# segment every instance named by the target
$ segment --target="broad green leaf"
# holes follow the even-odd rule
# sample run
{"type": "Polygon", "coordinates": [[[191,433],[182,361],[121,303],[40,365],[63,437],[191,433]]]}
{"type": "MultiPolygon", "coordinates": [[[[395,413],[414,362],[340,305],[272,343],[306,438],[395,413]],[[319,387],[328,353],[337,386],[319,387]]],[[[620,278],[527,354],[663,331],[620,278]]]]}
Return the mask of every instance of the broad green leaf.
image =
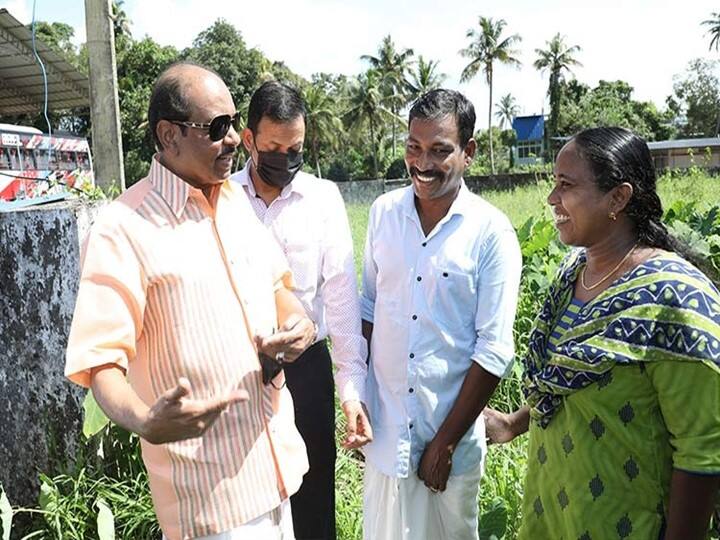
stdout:
{"type": "Polygon", "coordinates": [[[490,504],[486,511],[479,517],[478,530],[480,540],[493,540],[491,539],[501,540],[505,535],[507,528],[508,512],[505,501],[500,498],[495,498],[490,504]]]}
{"type": "Polygon", "coordinates": [[[115,540],[114,516],[111,510],[102,498],[98,498],[95,503],[98,509],[97,522],[97,527],[99,540],[115,540]]]}
{"type": "Polygon", "coordinates": [[[9,540],[11,530],[13,515],[12,507],[4,491],[0,485],[0,523],[2,531],[2,540],[9,540]]]}
{"type": "Polygon", "coordinates": [[[89,390],[86,395],[83,404],[84,413],[83,432],[84,436],[89,439],[94,435],[103,430],[109,422],[109,420],[100,408],[96,401],[95,401],[91,391],[89,390]]]}
{"type": "Polygon", "coordinates": [[[49,513],[53,513],[57,508],[58,493],[55,485],[51,483],[50,479],[44,475],[40,475],[41,483],[40,489],[39,504],[41,509],[49,513]]]}

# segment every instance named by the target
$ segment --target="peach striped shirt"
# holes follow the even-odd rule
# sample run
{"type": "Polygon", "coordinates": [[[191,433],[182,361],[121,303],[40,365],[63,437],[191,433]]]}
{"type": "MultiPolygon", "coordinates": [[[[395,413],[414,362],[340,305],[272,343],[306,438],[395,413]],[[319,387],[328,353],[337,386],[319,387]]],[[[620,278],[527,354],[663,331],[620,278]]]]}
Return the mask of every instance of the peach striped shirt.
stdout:
{"type": "Polygon", "coordinates": [[[250,401],[230,406],[202,437],[158,446],[141,441],[156,513],[163,532],[171,540],[189,539],[230,530],[273,509],[298,489],[308,465],[304,444],[295,427],[290,392],[263,385],[253,335],[270,333],[277,324],[274,297],[277,287],[292,287],[292,279],[281,251],[265,228],[258,222],[239,187],[228,181],[223,185],[215,213],[203,195],[154,160],[149,174],[107,207],[92,227],[84,251],[80,284],[67,352],[66,375],[74,382],[88,387],[90,368],[114,362],[127,371],[128,380],[141,399],[150,406],[183,375],[190,380],[193,398],[209,398],[239,387],[249,391],[250,401]]]}

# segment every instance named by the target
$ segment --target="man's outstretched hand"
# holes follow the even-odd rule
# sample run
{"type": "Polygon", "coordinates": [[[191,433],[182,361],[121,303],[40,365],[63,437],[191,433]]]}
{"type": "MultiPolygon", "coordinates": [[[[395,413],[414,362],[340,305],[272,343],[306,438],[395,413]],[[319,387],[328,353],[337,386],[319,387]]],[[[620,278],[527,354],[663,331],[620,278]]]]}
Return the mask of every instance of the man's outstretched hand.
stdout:
{"type": "Polygon", "coordinates": [[[246,390],[236,389],[224,396],[201,400],[192,398],[190,383],[186,378],[180,378],[176,387],[165,392],[149,410],[140,430],[139,435],[152,444],[159,444],[199,437],[217,420],[221,413],[231,405],[248,400],[249,396],[246,390]]]}

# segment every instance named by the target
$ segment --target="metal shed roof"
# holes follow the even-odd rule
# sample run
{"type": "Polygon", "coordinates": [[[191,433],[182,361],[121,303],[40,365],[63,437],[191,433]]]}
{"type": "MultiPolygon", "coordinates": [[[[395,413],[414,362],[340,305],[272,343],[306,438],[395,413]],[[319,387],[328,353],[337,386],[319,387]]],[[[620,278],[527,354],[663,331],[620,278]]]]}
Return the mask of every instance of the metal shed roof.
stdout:
{"type": "Polygon", "coordinates": [[[650,142],[647,143],[650,150],[660,150],[681,149],[715,147],[720,146],[720,138],[717,137],[713,138],[682,139],[650,142]]]}
{"type": "Polygon", "coordinates": [[[514,118],[512,124],[513,129],[516,131],[518,141],[535,140],[539,140],[543,138],[544,130],[544,115],[531,115],[529,116],[519,116],[514,118]]]}
{"type": "MultiPolygon", "coordinates": [[[[32,47],[32,32],[16,19],[5,9],[0,9],[0,115],[11,115],[40,112],[44,103],[44,88],[42,72],[35,58],[32,47]]],[[[90,94],[88,77],[80,72],[36,37],[36,49],[45,66],[48,82],[48,109],[53,110],[89,106],[90,94]]]]}

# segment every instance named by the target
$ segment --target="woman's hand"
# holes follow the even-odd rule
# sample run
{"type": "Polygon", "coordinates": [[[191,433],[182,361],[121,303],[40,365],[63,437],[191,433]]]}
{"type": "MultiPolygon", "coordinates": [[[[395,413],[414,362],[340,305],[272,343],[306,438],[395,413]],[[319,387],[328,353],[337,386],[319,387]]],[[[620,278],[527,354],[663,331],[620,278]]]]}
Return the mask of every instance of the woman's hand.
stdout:
{"type": "Polygon", "coordinates": [[[508,414],[486,407],[483,411],[483,416],[485,420],[486,437],[489,443],[494,444],[500,444],[509,442],[519,435],[527,432],[529,421],[529,410],[526,406],[513,413],[508,414]]]}

